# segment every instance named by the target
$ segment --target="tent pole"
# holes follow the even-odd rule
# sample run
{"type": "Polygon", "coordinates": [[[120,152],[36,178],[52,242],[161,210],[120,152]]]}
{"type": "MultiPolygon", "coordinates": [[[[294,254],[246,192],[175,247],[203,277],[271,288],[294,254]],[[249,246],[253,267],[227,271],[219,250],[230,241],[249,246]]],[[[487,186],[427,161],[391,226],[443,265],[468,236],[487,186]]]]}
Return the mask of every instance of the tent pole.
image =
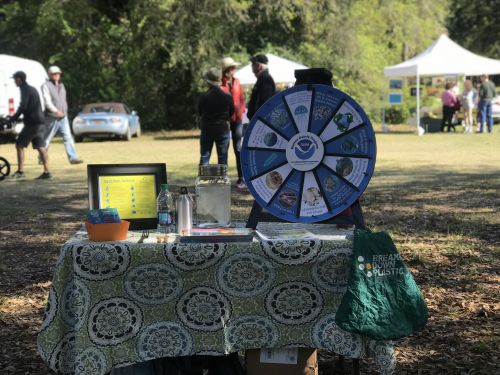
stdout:
{"type": "Polygon", "coordinates": [[[417,68],[416,82],[416,86],[417,96],[416,94],[417,106],[416,110],[417,112],[416,114],[417,118],[417,133],[420,134],[420,89],[420,76],[418,70],[418,66],[417,68]]]}

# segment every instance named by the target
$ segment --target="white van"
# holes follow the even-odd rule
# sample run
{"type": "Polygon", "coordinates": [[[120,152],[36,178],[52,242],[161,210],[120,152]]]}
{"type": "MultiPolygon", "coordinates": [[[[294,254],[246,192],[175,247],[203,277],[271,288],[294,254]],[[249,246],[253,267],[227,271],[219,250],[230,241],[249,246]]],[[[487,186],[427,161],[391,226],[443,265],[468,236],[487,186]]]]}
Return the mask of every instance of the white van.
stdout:
{"type": "MultiPolygon", "coordinates": [[[[46,71],[42,65],[36,61],[8,55],[0,54],[0,119],[7,116],[11,116],[16,112],[20,102],[20,89],[16,86],[12,75],[17,71],[24,71],[27,76],[26,82],[37,89],[39,93],[41,102],[43,107],[43,102],[41,88],[48,78],[46,71]]],[[[4,129],[0,127],[0,135],[9,135],[18,136],[24,125],[21,121],[11,127],[4,129]]]]}

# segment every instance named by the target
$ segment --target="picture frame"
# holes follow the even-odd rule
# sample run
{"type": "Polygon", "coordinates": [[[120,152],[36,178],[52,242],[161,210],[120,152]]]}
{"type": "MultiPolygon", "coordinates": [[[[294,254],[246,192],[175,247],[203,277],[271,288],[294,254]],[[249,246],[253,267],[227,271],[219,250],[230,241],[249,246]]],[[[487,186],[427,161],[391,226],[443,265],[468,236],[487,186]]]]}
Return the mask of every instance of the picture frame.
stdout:
{"type": "Polygon", "coordinates": [[[146,163],[144,164],[89,164],[87,168],[89,209],[97,209],[111,207],[117,208],[120,218],[130,222],[130,229],[134,230],[155,229],[157,225],[156,198],[160,190],[160,186],[167,183],[166,163],[146,163]]]}
{"type": "Polygon", "coordinates": [[[401,90],[403,87],[403,80],[401,79],[390,79],[389,82],[389,89],[392,90],[401,90]]]}
{"type": "Polygon", "coordinates": [[[400,93],[389,93],[388,96],[388,103],[392,105],[398,105],[402,104],[403,100],[402,94],[400,93]]]}

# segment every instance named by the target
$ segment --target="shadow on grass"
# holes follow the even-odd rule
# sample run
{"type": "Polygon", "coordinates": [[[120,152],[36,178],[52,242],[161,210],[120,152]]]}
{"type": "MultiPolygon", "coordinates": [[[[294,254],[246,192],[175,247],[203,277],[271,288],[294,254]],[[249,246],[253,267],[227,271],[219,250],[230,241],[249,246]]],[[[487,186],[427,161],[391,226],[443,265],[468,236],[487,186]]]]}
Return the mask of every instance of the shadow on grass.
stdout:
{"type": "MultiPolygon", "coordinates": [[[[479,374],[491,373],[495,342],[491,337],[498,320],[497,315],[486,308],[498,301],[498,289],[494,289],[498,275],[498,244],[500,240],[500,219],[497,211],[500,206],[500,180],[498,171],[489,169],[471,173],[424,168],[401,169],[394,168],[377,171],[361,201],[368,226],[375,230],[385,229],[391,232],[401,253],[412,270],[429,306],[430,320],[425,329],[400,343],[401,358],[396,373],[418,374],[459,373],[463,368],[479,374]],[[474,357],[470,353],[470,342],[481,343],[474,352],[474,357]],[[447,356],[451,347],[454,355],[447,356]]],[[[82,223],[87,206],[87,188],[82,180],[70,179],[63,181],[55,180],[46,185],[36,181],[7,182],[0,184],[0,235],[5,239],[0,250],[0,290],[2,296],[26,296],[40,284],[48,285],[61,246],[82,223]]],[[[238,220],[244,220],[249,213],[252,199],[248,192],[237,191],[232,198],[238,220]]],[[[34,354],[34,340],[26,335],[16,346],[16,352],[34,354]]],[[[6,332],[22,336],[27,327],[8,322],[6,332]]],[[[192,186],[193,180],[184,178],[175,181],[174,192],[182,185],[192,186]]],[[[362,365],[364,373],[374,373],[367,364],[362,365]]],[[[41,324],[41,309],[38,320],[31,324],[35,326],[41,324]]],[[[43,366],[38,358],[29,358],[34,363],[43,366]]],[[[13,359],[22,362],[23,358],[19,355],[13,359]]]]}
{"type": "Polygon", "coordinates": [[[176,135],[175,134],[170,136],[168,135],[156,136],[152,138],[155,140],[161,141],[170,140],[180,140],[193,139],[197,139],[199,138],[199,134],[194,134],[176,135]]]}

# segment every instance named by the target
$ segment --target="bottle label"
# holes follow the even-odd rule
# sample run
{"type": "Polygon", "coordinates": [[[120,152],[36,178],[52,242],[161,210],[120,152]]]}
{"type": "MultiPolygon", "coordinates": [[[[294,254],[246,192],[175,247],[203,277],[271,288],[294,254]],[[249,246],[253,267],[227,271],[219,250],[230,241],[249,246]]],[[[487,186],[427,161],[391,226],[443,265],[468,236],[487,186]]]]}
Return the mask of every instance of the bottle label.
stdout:
{"type": "Polygon", "coordinates": [[[173,215],[169,212],[159,212],[158,215],[158,223],[161,225],[169,225],[173,224],[173,215]]]}

